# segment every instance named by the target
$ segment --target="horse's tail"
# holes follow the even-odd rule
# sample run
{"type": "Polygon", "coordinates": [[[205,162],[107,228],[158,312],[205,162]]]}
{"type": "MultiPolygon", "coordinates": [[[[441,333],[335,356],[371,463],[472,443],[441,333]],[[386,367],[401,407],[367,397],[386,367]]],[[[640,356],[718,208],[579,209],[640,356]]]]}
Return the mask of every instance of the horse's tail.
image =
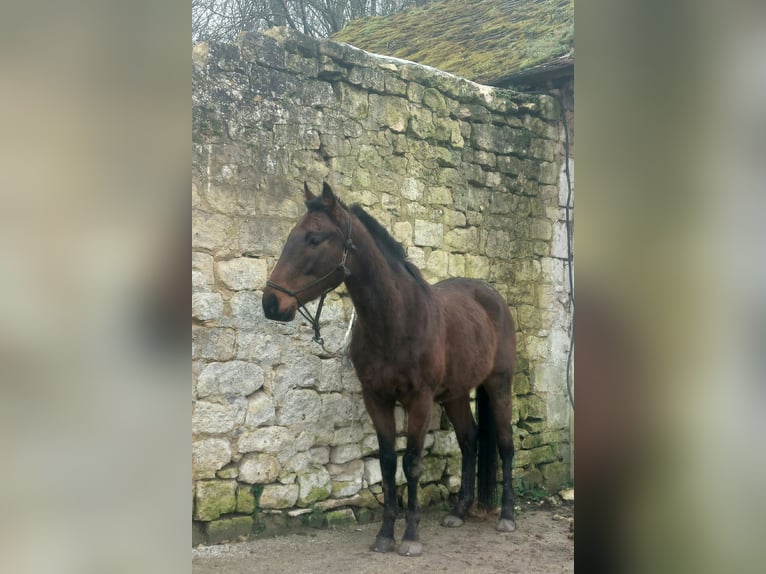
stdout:
{"type": "Polygon", "coordinates": [[[483,386],[479,386],[476,391],[476,407],[478,426],[478,448],[477,457],[478,461],[477,482],[477,503],[479,507],[488,510],[494,507],[496,489],[497,485],[497,441],[496,424],[487,393],[483,386]]]}

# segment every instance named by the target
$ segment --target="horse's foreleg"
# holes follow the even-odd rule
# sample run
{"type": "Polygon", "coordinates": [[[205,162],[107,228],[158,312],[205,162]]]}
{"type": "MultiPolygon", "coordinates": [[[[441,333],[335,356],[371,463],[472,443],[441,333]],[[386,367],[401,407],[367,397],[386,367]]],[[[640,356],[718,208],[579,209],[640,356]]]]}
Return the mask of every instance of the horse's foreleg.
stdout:
{"type": "Polygon", "coordinates": [[[477,436],[478,431],[470,407],[469,397],[465,395],[444,404],[445,412],[452,423],[461,452],[462,460],[461,486],[455,506],[452,512],[444,517],[442,525],[452,527],[462,526],[468,511],[474,500],[474,494],[476,474],[477,436]]]}
{"type": "Polygon", "coordinates": [[[395,430],[394,403],[382,403],[365,394],[364,398],[366,407],[376,430],[379,446],[379,461],[381,470],[384,501],[384,513],[383,522],[375,541],[370,549],[377,552],[391,552],[395,547],[394,528],[397,512],[397,502],[395,478],[396,472],[395,430]]]}
{"type": "Polygon", "coordinates": [[[399,554],[407,556],[419,556],[422,552],[423,548],[418,535],[420,516],[418,500],[418,485],[422,470],[422,453],[433,401],[431,396],[423,394],[407,405],[408,418],[407,441],[406,449],[403,459],[403,468],[407,481],[408,491],[406,529],[401,543],[399,547],[399,554]]]}

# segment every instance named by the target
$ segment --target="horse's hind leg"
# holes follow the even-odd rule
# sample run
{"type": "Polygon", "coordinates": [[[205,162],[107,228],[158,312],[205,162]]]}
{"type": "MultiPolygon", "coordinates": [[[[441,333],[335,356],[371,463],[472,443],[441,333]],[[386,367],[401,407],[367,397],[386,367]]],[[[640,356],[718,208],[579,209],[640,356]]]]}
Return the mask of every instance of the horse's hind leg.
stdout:
{"type": "Polygon", "coordinates": [[[476,463],[477,427],[470,409],[469,396],[465,395],[443,404],[445,411],[453,426],[461,450],[462,460],[461,486],[455,506],[451,513],[445,516],[441,525],[452,527],[461,526],[464,522],[466,514],[473,502],[476,472],[476,463]]]}
{"type": "Polygon", "coordinates": [[[394,403],[382,402],[363,392],[365,405],[376,430],[379,446],[379,461],[381,470],[384,501],[384,513],[383,522],[375,541],[370,549],[377,552],[391,552],[395,547],[394,528],[397,513],[397,501],[395,480],[396,468],[395,432],[394,403]]]}
{"type": "Polygon", "coordinates": [[[516,524],[514,518],[514,494],[512,484],[512,461],[514,454],[514,447],[512,438],[511,415],[511,373],[507,372],[494,373],[484,382],[484,387],[487,392],[497,431],[497,443],[502,465],[503,487],[501,512],[496,527],[498,531],[510,532],[516,530],[516,524]]]}

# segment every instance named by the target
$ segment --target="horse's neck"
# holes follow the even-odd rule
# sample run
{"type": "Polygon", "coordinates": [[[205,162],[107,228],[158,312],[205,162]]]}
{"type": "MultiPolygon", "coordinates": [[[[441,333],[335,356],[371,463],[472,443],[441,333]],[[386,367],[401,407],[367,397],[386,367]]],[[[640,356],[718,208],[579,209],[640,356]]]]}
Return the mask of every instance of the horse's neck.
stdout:
{"type": "Polygon", "coordinates": [[[355,241],[357,248],[350,263],[351,274],[346,281],[346,285],[362,324],[383,338],[399,338],[402,334],[411,330],[412,321],[417,321],[419,316],[430,308],[430,296],[428,291],[402,266],[391,266],[371,236],[365,230],[355,241]]]}

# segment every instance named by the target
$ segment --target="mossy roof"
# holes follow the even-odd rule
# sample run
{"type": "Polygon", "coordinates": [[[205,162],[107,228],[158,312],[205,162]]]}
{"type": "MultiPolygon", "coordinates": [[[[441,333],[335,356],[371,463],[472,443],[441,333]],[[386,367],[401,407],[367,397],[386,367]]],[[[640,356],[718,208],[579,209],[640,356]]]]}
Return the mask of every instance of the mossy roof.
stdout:
{"type": "Polygon", "coordinates": [[[370,52],[409,60],[434,67],[480,83],[492,85],[505,85],[516,75],[533,70],[572,65],[574,49],[574,0],[439,0],[386,17],[370,17],[354,20],[330,38],[336,41],[345,42],[370,52]]]}

